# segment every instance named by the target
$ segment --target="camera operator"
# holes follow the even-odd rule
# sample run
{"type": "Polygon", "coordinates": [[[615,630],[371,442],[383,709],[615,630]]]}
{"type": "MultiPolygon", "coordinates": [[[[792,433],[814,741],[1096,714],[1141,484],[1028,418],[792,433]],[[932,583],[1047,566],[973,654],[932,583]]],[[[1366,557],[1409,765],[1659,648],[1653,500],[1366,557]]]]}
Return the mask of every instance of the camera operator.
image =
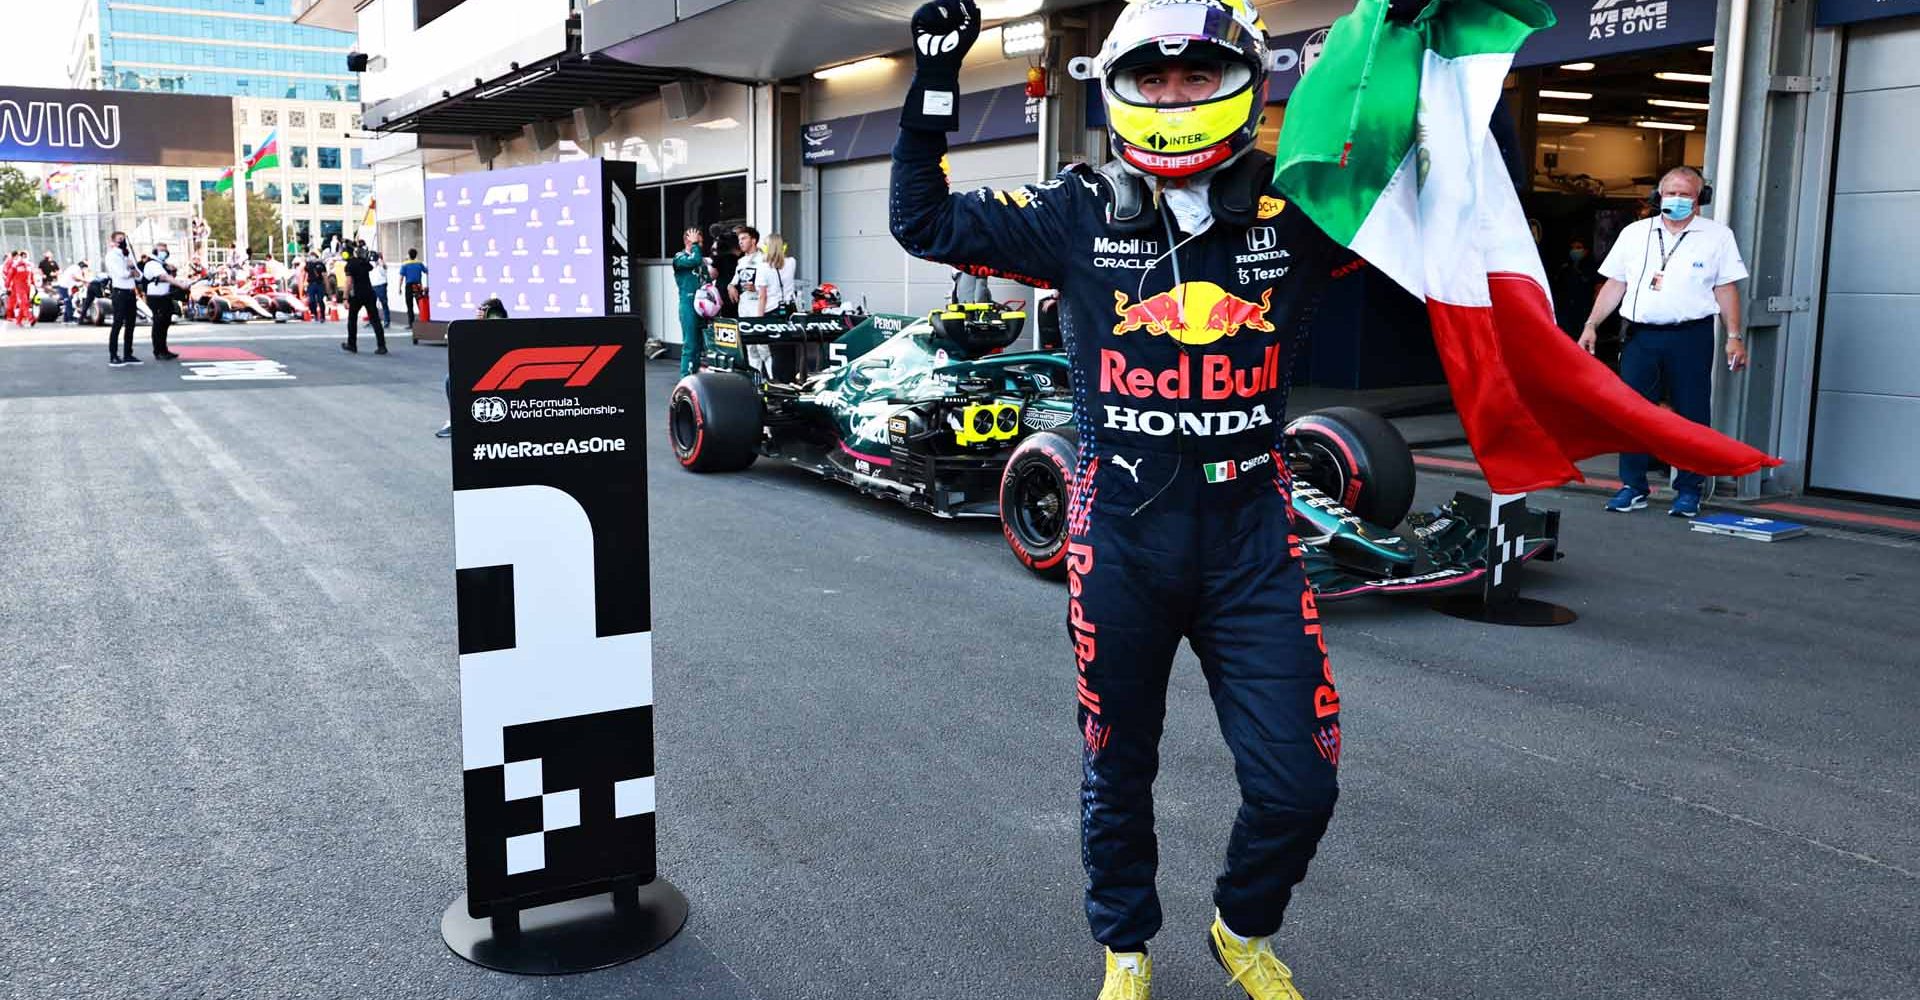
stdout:
{"type": "Polygon", "coordinates": [[[389,354],[385,338],[385,330],[371,276],[373,267],[370,252],[363,241],[356,241],[345,251],[345,270],[350,288],[348,298],[347,339],[341,346],[346,352],[357,353],[358,320],[361,309],[366,309],[375,334],[377,355],[389,354]]]}
{"type": "Polygon", "coordinates": [[[150,330],[153,355],[157,360],[173,360],[179,356],[167,348],[167,337],[174,309],[174,289],[186,289],[189,285],[177,277],[177,268],[167,262],[170,255],[167,243],[157,243],[142,267],[144,290],[152,321],[150,330]]]}

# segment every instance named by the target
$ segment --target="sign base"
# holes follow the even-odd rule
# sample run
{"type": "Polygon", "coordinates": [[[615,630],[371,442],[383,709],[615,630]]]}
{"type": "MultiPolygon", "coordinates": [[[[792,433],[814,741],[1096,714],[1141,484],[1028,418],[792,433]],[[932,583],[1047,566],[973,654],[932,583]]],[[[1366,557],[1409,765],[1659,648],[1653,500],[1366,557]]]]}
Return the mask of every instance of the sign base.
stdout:
{"type": "Polygon", "coordinates": [[[1478,593],[1463,593],[1434,598],[1430,606],[1435,610],[1453,617],[1489,624],[1528,627],[1556,626],[1570,624],[1577,620],[1577,613],[1565,607],[1533,598],[1515,597],[1491,603],[1478,593]]]}
{"type": "Polygon", "coordinates": [[[557,975],[590,971],[622,964],[654,951],[673,938],[686,922],[689,910],[687,899],[665,879],[657,878],[647,885],[515,911],[486,920],[469,917],[465,892],[446,909],[441,922],[442,937],[453,952],[468,961],[490,969],[526,975],[557,975]]]}

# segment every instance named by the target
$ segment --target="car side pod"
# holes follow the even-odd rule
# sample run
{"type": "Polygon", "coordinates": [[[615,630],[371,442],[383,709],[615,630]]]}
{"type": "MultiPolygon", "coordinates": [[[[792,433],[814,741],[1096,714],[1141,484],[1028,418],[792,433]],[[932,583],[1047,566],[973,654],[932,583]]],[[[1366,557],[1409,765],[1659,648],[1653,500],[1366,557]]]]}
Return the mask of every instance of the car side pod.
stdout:
{"type": "Polygon", "coordinates": [[[1486,498],[1462,491],[1457,493],[1451,509],[1476,525],[1483,524],[1485,570],[1479,591],[1466,590],[1434,597],[1431,608],[1456,618],[1496,625],[1535,627],[1567,625],[1577,620],[1577,614],[1566,607],[1519,594],[1524,563],[1540,553],[1551,559],[1558,559],[1558,511],[1537,511],[1527,506],[1524,494],[1492,494],[1486,498]],[[1547,540],[1545,549],[1539,549],[1543,539],[1547,540]]]}

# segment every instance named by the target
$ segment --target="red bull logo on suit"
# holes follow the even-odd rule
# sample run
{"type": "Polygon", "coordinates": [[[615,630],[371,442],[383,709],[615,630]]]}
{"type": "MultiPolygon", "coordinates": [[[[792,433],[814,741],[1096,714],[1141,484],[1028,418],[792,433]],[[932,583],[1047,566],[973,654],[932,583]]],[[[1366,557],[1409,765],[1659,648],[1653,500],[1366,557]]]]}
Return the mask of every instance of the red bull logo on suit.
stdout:
{"type": "Polygon", "coordinates": [[[1167,336],[1180,343],[1197,346],[1208,344],[1236,334],[1243,329],[1272,334],[1276,328],[1265,316],[1271,307],[1272,288],[1265,289],[1258,303],[1239,297],[1211,282],[1198,281],[1182,283],[1130,305],[1124,292],[1115,291],[1115,313],[1120,319],[1112,331],[1117,335],[1143,330],[1152,336],[1167,336]]]}

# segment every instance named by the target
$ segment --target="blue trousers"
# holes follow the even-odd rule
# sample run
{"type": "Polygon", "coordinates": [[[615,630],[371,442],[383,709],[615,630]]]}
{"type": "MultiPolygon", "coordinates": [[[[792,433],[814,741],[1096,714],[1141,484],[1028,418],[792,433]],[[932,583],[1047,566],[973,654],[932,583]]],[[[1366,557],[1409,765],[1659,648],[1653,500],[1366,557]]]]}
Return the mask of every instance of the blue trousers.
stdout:
{"type": "Polygon", "coordinates": [[[1294,886],[1303,879],[1333,810],[1338,791],[1339,703],[1286,494],[1275,479],[1276,461],[1230,482],[1207,483],[1199,457],[1146,452],[1132,457],[1158,470],[1181,469],[1161,493],[1152,475],[1142,487],[1116,454],[1088,464],[1069,516],[1069,628],[1078,669],[1079,725],[1083,739],[1082,840],[1088,922],[1095,940],[1117,950],[1134,950],[1158,931],[1163,917],[1155,883],[1159,855],[1152,806],[1170,673],[1178,642],[1184,637],[1198,657],[1242,793],[1213,898],[1228,926],[1242,935],[1268,935],[1279,929],[1294,886]]]}
{"type": "MultiPolygon", "coordinates": [[[[1710,423],[1711,377],[1714,355],[1713,319],[1709,317],[1672,325],[1629,324],[1629,337],[1620,357],[1620,375],[1625,382],[1648,400],[1658,402],[1663,387],[1675,413],[1700,424],[1710,423]]],[[[1647,477],[1650,456],[1642,453],[1622,453],[1619,458],[1619,476],[1623,484],[1642,493],[1649,492],[1647,477]]],[[[1678,470],[1672,484],[1677,493],[1701,494],[1704,480],[1698,473],[1678,470]]]]}

